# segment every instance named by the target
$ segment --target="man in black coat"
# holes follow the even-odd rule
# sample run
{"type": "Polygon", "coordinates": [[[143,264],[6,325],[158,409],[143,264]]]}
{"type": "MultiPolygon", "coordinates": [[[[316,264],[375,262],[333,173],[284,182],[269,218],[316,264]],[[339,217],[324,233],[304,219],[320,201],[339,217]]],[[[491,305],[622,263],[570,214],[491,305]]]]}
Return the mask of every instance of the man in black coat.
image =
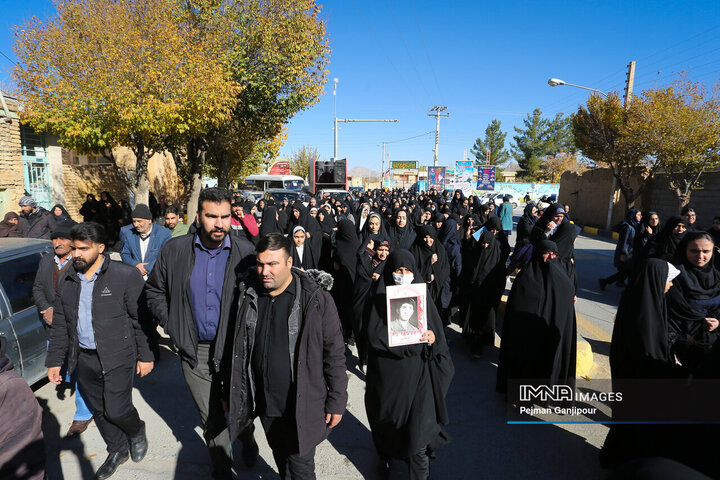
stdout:
{"type": "Polygon", "coordinates": [[[135,463],[141,461],[148,450],[145,426],[132,402],[133,377],[136,373],[143,377],[153,369],[152,355],[147,337],[139,321],[138,302],[143,286],[142,277],[137,269],[114,261],[104,255],[106,240],[103,226],[92,221],[72,227],[70,234],[73,264],[59,282],[53,308],[53,324],[46,362],[48,379],[57,386],[62,380],[60,371],[67,354],[69,372],[78,371],[78,380],[95,412],[95,421],[108,449],[109,455],[94,477],[100,480],[110,477],[130,456],[135,463]]]}
{"type": "Polygon", "coordinates": [[[241,286],[241,297],[234,338],[232,370],[226,391],[229,396],[229,426],[231,439],[237,435],[250,418],[259,416],[282,479],[300,480],[315,478],[315,448],[341,420],[348,399],[343,336],[337,311],[328,290],[331,285],[331,275],[314,270],[317,280],[308,273],[292,267],[290,239],[274,232],[262,238],[257,244],[257,268],[241,286]]]}
{"type": "MultiPolygon", "coordinates": [[[[53,306],[57,285],[61,278],[72,264],[70,229],[77,223],[71,220],[64,220],[57,223],[51,235],[54,253],[45,255],[41,258],[33,286],[33,299],[42,318],[49,340],[53,314],[53,306]]],[[[78,436],[86,430],[92,420],[93,414],[83,393],[82,388],[78,388],[77,375],[66,376],[65,380],[73,384],[75,388],[75,399],[76,409],[71,426],[66,434],[66,438],[72,438],[78,436]]]]}
{"type": "MultiPolygon", "coordinates": [[[[223,359],[228,329],[232,330],[237,304],[237,284],[255,261],[253,245],[246,239],[229,233],[231,226],[231,195],[226,189],[206,188],[200,192],[195,223],[200,226],[196,233],[173,238],[165,244],[148,279],[145,292],[149,309],[156,320],[171,338],[178,350],[184,378],[197,407],[216,478],[231,478],[233,461],[223,406],[221,401],[222,381],[221,363],[223,359]]],[[[258,449],[251,425],[243,433],[243,456],[246,464],[251,467],[257,460],[258,449]]]]}
{"type": "Polygon", "coordinates": [[[18,228],[18,233],[20,237],[29,238],[34,238],[49,239],[55,224],[54,216],[49,212],[43,208],[37,205],[36,201],[30,196],[25,196],[20,199],[19,204],[22,212],[19,219],[18,228]]]}

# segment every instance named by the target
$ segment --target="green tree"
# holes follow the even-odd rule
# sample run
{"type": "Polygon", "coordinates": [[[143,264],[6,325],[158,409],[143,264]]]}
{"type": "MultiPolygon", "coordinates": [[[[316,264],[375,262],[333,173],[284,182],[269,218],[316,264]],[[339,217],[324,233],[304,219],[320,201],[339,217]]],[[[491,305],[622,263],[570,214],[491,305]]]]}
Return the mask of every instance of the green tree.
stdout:
{"type": "Polygon", "coordinates": [[[44,22],[35,18],[15,30],[15,49],[18,59],[15,76],[24,105],[23,120],[38,130],[58,135],[61,145],[85,153],[105,152],[110,155],[115,146],[126,146],[132,150],[136,158],[135,171],[126,171],[126,176],[138,202],[148,202],[147,162],[153,153],[164,150],[167,138],[197,137],[229,120],[243,86],[228,75],[228,56],[216,37],[208,35],[203,40],[189,25],[186,12],[176,0],[68,0],[56,3],[57,14],[44,22]]]}
{"type": "Polygon", "coordinates": [[[515,143],[512,147],[511,153],[518,163],[518,164],[524,171],[524,177],[528,179],[534,179],[537,172],[541,166],[543,157],[548,154],[548,147],[551,136],[551,122],[543,117],[540,109],[535,109],[532,113],[527,115],[523,122],[524,128],[514,127],[516,134],[513,138],[515,143]]]}
{"type": "Polygon", "coordinates": [[[508,161],[510,157],[509,153],[505,148],[506,133],[502,131],[501,123],[498,119],[493,119],[486,129],[484,139],[478,138],[471,149],[471,154],[475,155],[475,163],[478,165],[483,165],[487,163],[486,158],[486,151],[490,149],[490,165],[497,165],[502,164],[508,161]]]}
{"type": "Polygon", "coordinates": [[[304,145],[300,148],[292,153],[290,166],[292,175],[296,175],[304,178],[308,176],[310,164],[314,160],[319,160],[320,158],[317,148],[308,145],[304,145]]]}

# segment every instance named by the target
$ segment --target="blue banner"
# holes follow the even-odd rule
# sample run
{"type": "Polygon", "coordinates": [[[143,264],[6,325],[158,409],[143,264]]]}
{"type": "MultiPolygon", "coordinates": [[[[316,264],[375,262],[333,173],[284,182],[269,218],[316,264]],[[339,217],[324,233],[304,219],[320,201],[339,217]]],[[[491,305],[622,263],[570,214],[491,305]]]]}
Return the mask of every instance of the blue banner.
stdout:
{"type": "Polygon", "coordinates": [[[476,189],[484,191],[495,191],[496,170],[496,166],[478,166],[477,181],[476,189]]]}

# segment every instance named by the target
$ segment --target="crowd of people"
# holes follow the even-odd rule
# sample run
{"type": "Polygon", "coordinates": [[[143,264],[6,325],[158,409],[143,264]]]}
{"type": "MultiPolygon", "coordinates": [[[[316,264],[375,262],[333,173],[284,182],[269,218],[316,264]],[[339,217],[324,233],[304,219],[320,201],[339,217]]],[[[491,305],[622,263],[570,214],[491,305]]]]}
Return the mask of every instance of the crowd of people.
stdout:
{"type": "MultiPolygon", "coordinates": [[[[576,335],[575,307],[577,283],[574,243],[580,229],[570,221],[570,206],[545,201],[527,202],[518,221],[514,247],[508,241],[513,228],[510,197],[498,205],[456,192],[373,191],[342,197],[252,202],[215,187],[201,191],[197,215],[189,226],[181,221],[182,211],[169,205],[161,213],[142,203],[126,209],[104,192],[99,202],[90,194],[81,212],[84,222],[75,224],[60,205],[48,213],[24,196],[16,233],[43,230],[45,222],[55,250],[52,264],[36,277],[37,292],[45,292],[45,301],[36,301],[49,331],[48,376],[52,382],[77,381],[78,413],[68,435],[80,435],[90,421],[85,412],[90,409],[110,453],[95,478],[109,478],[125,460],[141,461],[148,447],[144,424],[131,403],[132,376],[149,374],[160,355],[156,327],[161,326],[178,350],[184,379],[196,405],[216,478],[231,478],[232,441],[240,437],[245,464],[254,466],[258,453],[252,419],[259,417],[282,478],[314,478],[315,448],[341,421],[347,399],[346,352],[352,352],[366,383],[365,404],[381,475],[387,476],[391,459],[405,460],[411,479],[428,479],[430,460],[449,438],[443,426],[450,421],[445,400],[454,372],[445,330],[453,321],[461,331],[469,354],[478,359],[501,335],[496,390],[506,395],[512,379],[531,379],[549,385],[575,385],[576,335]],[[418,302],[399,303],[397,311],[388,312],[388,287],[425,284],[427,326],[418,344],[392,346],[388,333],[417,328],[411,319],[418,302]],[[498,310],[508,277],[513,277],[502,324],[498,324],[498,310]],[[105,254],[116,237],[122,262],[111,262],[105,254]],[[124,330],[96,327],[113,318],[124,319],[124,330]],[[96,303],[113,308],[95,310],[96,303]]],[[[696,227],[694,210],[661,223],[656,213],[631,210],[620,226],[615,262],[619,272],[599,285],[628,282],[618,312],[611,352],[613,378],[656,378],[663,375],[711,375],[720,304],[720,277],[713,252],[720,233],[720,217],[706,234],[696,227]]],[[[612,430],[603,453],[607,465],[637,456],[614,447],[639,431],[621,428],[612,430]]],[[[5,217],[0,233],[12,230],[13,218],[5,217]]]]}

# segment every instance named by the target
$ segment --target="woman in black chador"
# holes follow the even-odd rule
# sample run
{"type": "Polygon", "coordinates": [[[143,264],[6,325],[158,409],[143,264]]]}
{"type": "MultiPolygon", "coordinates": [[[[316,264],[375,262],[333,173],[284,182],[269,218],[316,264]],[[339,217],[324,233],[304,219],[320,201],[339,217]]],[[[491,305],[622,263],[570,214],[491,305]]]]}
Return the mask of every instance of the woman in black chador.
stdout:
{"type": "Polygon", "coordinates": [[[482,353],[484,346],[494,346],[495,332],[496,311],[505,287],[505,257],[501,244],[497,237],[488,231],[483,231],[479,240],[468,250],[463,252],[463,268],[461,276],[461,286],[460,325],[462,325],[463,336],[469,343],[474,356],[479,357],[482,353]]]}
{"type": "Polygon", "coordinates": [[[565,211],[563,206],[558,203],[554,203],[545,209],[542,216],[536,223],[531,233],[531,243],[535,249],[542,240],[549,240],[555,243],[558,248],[558,260],[568,273],[575,286],[577,285],[577,277],[574,256],[574,242],[577,234],[575,225],[565,221],[565,211]]]}
{"type": "Polygon", "coordinates": [[[450,274],[450,267],[445,249],[442,244],[438,241],[436,229],[430,225],[419,226],[416,232],[416,241],[410,249],[420,269],[420,272],[427,284],[427,291],[439,311],[442,307],[440,301],[440,297],[444,283],[450,274]]]}
{"type": "Polygon", "coordinates": [[[520,271],[514,282],[508,299],[502,332],[496,387],[498,392],[507,393],[507,382],[511,379],[523,380],[532,379],[547,385],[567,385],[574,386],[576,362],[576,325],[574,303],[575,290],[571,280],[556,258],[558,249],[554,242],[544,240],[534,249],[532,261],[520,271]]]}
{"type": "Polygon", "coordinates": [[[684,217],[678,216],[672,216],[664,223],[660,232],[646,244],[642,254],[642,258],[656,258],[675,263],[675,253],[687,230],[687,221],[684,217]]]}
{"type": "Polygon", "coordinates": [[[352,330],[353,320],[353,293],[356,274],[357,260],[357,253],[360,245],[360,241],[356,232],[354,224],[346,217],[337,222],[338,228],[335,238],[336,243],[333,258],[333,269],[332,274],[334,282],[331,292],[336,304],[338,313],[341,321],[346,342],[352,343],[353,334],[352,330]]]}
{"type": "Polygon", "coordinates": [[[365,405],[374,443],[382,462],[383,473],[387,475],[390,458],[402,459],[408,463],[409,475],[412,480],[428,479],[429,473],[429,459],[433,457],[434,450],[449,440],[442,428],[448,421],[445,399],[454,371],[440,317],[433,303],[426,301],[428,330],[423,337],[426,343],[394,347],[389,347],[386,298],[386,285],[423,282],[411,253],[405,249],[392,252],[388,258],[384,271],[372,295],[367,324],[367,331],[369,344],[366,383],[365,405]]]}

